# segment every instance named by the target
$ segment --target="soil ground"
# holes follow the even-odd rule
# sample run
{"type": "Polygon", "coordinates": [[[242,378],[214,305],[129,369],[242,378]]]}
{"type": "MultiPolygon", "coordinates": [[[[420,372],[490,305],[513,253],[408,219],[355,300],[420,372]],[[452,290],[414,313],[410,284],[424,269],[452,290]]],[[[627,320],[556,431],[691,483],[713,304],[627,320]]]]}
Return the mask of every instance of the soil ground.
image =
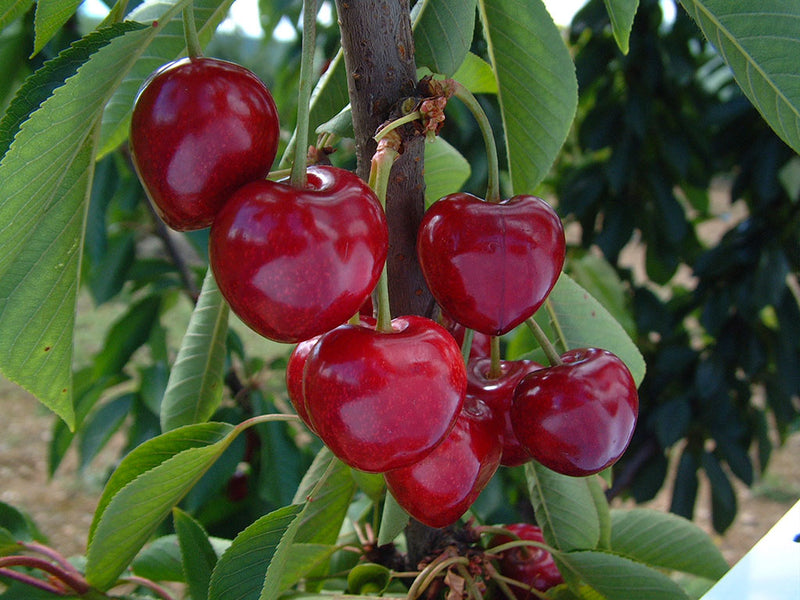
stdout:
{"type": "MultiPolygon", "coordinates": [[[[88,530],[102,486],[101,478],[115,458],[112,454],[101,455],[86,473],[77,472],[75,454],[70,454],[52,480],[48,477],[47,448],[54,418],[30,396],[15,385],[0,378],[0,500],[22,509],[32,517],[54,548],[67,555],[83,554],[88,530]]],[[[784,446],[775,452],[768,470],[753,488],[737,485],[739,504],[737,519],[725,535],[714,537],[727,559],[732,565],[747,552],[800,497],[800,433],[790,438],[784,446]]],[[[707,490],[698,502],[696,522],[711,532],[707,490]]],[[[668,505],[666,492],[651,504],[661,510],[668,505]]]]}

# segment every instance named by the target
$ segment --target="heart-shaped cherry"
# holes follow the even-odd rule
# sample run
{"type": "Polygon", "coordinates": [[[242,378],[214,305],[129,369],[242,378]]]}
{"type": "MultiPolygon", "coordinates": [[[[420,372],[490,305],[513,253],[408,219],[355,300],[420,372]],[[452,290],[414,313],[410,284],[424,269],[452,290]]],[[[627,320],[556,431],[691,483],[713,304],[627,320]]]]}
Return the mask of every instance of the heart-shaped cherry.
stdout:
{"type": "Polygon", "coordinates": [[[422,272],[433,295],[442,308],[462,325],[489,335],[500,335],[509,331],[535,313],[549,294],[560,274],[565,258],[565,241],[563,225],[555,212],[543,199],[523,194],[497,203],[487,202],[467,193],[456,193],[444,197],[432,205],[423,218],[419,232],[417,247],[422,272]]]}
{"type": "Polygon", "coordinates": [[[466,389],[466,371],[459,349],[451,335],[432,320],[415,315],[391,320],[392,332],[377,331],[371,327],[343,325],[323,335],[308,355],[303,378],[303,393],[313,428],[330,450],[348,465],[366,472],[382,472],[412,464],[427,454],[442,441],[453,425],[461,409],[466,389]]]}
{"type": "Polygon", "coordinates": [[[499,467],[501,452],[499,423],[488,406],[480,399],[467,396],[462,409],[453,427],[443,441],[430,453],[414,464],[385,473],[386,485],[399,504],[413,517],[424,524],[436,528],[445,527],[457,521],[473,503],[499,467]]]}
{"type": "MultiPolygon", "coordinates": [[[[539,591],[543,592],[564,582],[563,578],[556,565],[551,554],[545,549],[532,546],[520,546],[503,551],[499,559],[499,570],[502,575],[525,584],[539,591]]],[[[526,523],[516,523],[504,527],[523,540],[545,543],[542,532],[538,526],[526,523]]],[[[518,600],[535,600],[536,596],[530,591],[520,587],[509,585],[518,600]]],[[[496,546],[513,541],[514,537],[503,535],[497,535],[492,538],[492,546],[496,546]]]]}
{"type": "Polygon", "coordinates": [[[248,182],[264,178],[268,173],[276,153],[280,128],[277,110],[269,90],[252,72],[238,65],[217,59],[200,57],[182,59],[169,63],[150,76],[144,83],[135,100],[130,129],[130,145],[133,162],[142,183],[156,210],[167,225],[177,230],[192,230],[208,227],[223,204],[234,191],[248,182]]]}
{"type": "Polygon", "coordinates": [[[619,459],[629,444],[636,424],[638,412],[638,396],[634,380],[624,362],[611,352],[595,348],[570,350],[561,356],[563,364],[542,369],[526,375],[517,386],[511,408],[511,421],[518,440],[534,459],[553,471],[572,476],[584,476],[596,473],[610,466],[619,459]]]}
{"type": "Polygon", "coordinates": [[[260,181],[248,184],[234,194],[219,213],[211,229],[209,249],[210,261],[219,289],[239,318],[261,335],[278,342],[297,342],[325,332],[343,323],[359,310],[377,283],[385,261],[388,247],[388,231],[384,213],[373,191],[352,172],[329,166],[314,166],[308,168],[306,188],[296,188],[284,182],[260,181]]]}
{"type": "Polygon", "coordinates": [[[517,385],[527,374],[543,368],[540,364],[529,360],[509,361],[500,361],[500,374],[496,377],[490,377],[491,358],[478,358],[470,360],[467,366],[467,394],[480,398],[490,407],[501,425],[502,455],[501,464],[509,467],[518,466],[531,460],[531,456],[520,444],[513,430],[510,411],[514,392],[517,385]]]}

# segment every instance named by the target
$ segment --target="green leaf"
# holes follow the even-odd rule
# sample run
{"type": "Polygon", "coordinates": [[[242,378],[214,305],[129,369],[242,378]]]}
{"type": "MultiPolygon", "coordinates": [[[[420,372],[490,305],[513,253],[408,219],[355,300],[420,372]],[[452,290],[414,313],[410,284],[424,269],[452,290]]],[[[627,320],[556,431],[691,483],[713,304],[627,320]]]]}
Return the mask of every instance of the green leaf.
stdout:
{"type": "Polygon", "coordinates": [[[202,525],[185,512],[177,508],[173,508],[173,519],[179,542],[181,553],[183,569],[192,600],[207,600],[211,574],[217,562],[217,555],[202,525]]]}
{"type": "Polygon", "coordinates": [[[591,549],[596,548],[600,540],[601,526],[594,500],[585,478],[570,477],[556,473],[535,462],[530,462],[525,465],[525,472],[531,499],[537,522],[542,529],[545,540],[556,549],[564,551],[591,549]]]}
{"type": "Polygon", "coordinates": [[[381,564],[369,563],[360,563],[350,570],[347,577],[347,588],[349,592],[357,594],[382,594],[385,590],[391,580],[392,576],[391,571],[386,567],[381,564]]]}
{"type": "Polygon", "coordinates": [[[0,30],[4,29],[7,25],[25,13],[33,4],[34,0],[0,0],[0,30]]]}
{"type": "Polygon", "coordinates": [[[663,573],[624,557],[609,553],[593,551],[581,551],[568,553],[558,552],[556,556],[560,569],[568,571],[603,595],[608,600],[688,600],[688,597],[678,585],[663,573]]]}
{"type": "Polygon", "coordinates": [[[15,539],[20,541],[43,540],[44,538],[30,517],[22,511],[6,503],[0,501],[0,526],[9,532],[15,539]]]}
{"type": "Polygon", "coordinates": [[[188,449],[205,447],[216,443],[226,438],[233,429],[231,425],[223,423],[206,423],[193,426],[189,426],[168,432],[147,441],[133,450],[122,460],[109,479],[98,502],[89,534],[89,544],[92,542],[101,517],[109,504],[118,493],[141,475],[157,467],[170,458],[188,449]]]}
{"type": "Polygon", "coordinates": [[[3,527],[0,527],[0,557],[16,553],[20,551],[20,546],[15,536],[7,529],[3,527]]]}
{"type": "Polygon", "coordinates": [[[692,522],[676,515],[651,509],[637,508],[629,510],[616,509],[611,511],[612,528],[611,548],[614,552],[650,566],[684,572],[708,579],[717,580],[728,570],[728,564],[716,545],[705,532],[692,522]]]}
{"type": "Polygon", "coordinates": [[[627,54],[629,50],[629,39],[638,6],[638,0],[604,0],[605,5],[612,25],[613,34],[618,46],[623,54],[627,54]]]}
{"type": "Polygon", "coordinates": [[[593,500],[598,517],[600,536],[599,534],[598,549],[608,549],[612,548],[611,544],[612,526],[611,510],[603,488],[598,477],[587,477],[586,481],[588,488],[593,500]]]}
{"type": "MultiPolygon", "coordinates": [[[[171,510],[199,480],[221,455],[235,438],[237,430],[233,430],[228,435],[213,444],[191,447],[170,456],[162,456],[163,462],[144,472],[122,488],[105,507],[94,529],[87,555],[86,579],[94,587],[105,590],[112,586],[171,510]]],[[[187,436],[195,433],[216,436],[220,424],[208,423],[198,426],[189,426],[167,433],[182,433],[187,436]]]]}
{"type": "Polygon", "coordinates": [[[186,582],[186,576],[184,572],[180,547],[177,535],[173,534],[157,538],[143,548],[132,563],[131,570],[136,575],[156,581],[186,582]]]}
{"type": "Polygon", "coordinates": [[[93,366],[94,377],[112,376],[122,371],[129,361],[135,351],[147,341],[153,328],[157,324],[161,307],[161,297],[157,295],[147,296],[131,305],[126,312],[112,326],[108,332],[104,341],[103,351],[96,355],[93,366]]]}
{"type": "Polygon", "coordinates": [[[541,0],[479,0],[478,5],[490,56],[498,86],[498,98],[504,124],[510,175],[514,194],[531,193],[548,172],[568,134],[576,111],[578,94],[574,65],[561,34],[541,0]]]}
{"type": "Polygon", "coordinates": [[[256,600],[260,595],[265,583],[265,576],[282,539],[292,525],[297,522],[304,505],[295,504],[274,511],[260,518],[236,536],[228,550],[221,556],[211,576],[208,598],[212,600],[256,600]]]}
{"type": "Polygon", "coordinates": [[[325,568],[326,564],[333,554],[340,549],[335,545],[295,543],[291,545],[291,551],[284,567],[280,587],[281,591],[286,590],[303,578],[325,568]]]}
{"type": "Polygon", "coordinates": [[[97,454],[104,447],[126,419],[132,407],[135,397],[134,393],[128,393],[111,400],[92,413],[81,428],[79,448],[80,468],[85,470],[97,454]]]}
{"type": "Polygon", "coordinates": [[[408,523],[410,518],[407,512],[401,507],[392,494],[387,491],[385,498],[378,538],[378,545],[381,546],[392,542],[405,528],[408,523]]]}
{"type": "Polygon", "coordinates": [[[161,405],[161,429],[167,431],[185,425],[207,421],[220,405],[222,399],[226,349],[225,344],[228,328],[229,309],[216,284],[212,272],[208,268],[202,289],[170,374],[166,390],[161,405]]]}
{"type": "Polygon", "coordinates": [[[133,29],[128,25],[113,28],[114,39],[99,49],[21,125],[0,165],[0,235],[4,241],[0,249],[0,369],[11,380],[26,388],[73,427],[71,366],[73,350],[72,344],[83,233],[94,165],[94,137],[100,112],[116,86],[127,62],[150,32],[146,29],[133,29]]]}
{"type": "MultiPolygon", "coordinates": [[[[98,153],[99,159],[117,147],[127,138],[134,100],[144,80],[153,72],[165,64],[185,54],[185,41],[180,11],[188,4],[188,0],[174,2],[158,1],[142,3],[127,16],[128,20],[143,23],[153,23],[150,38],[141,46],[123,75],[123,79],[108,103],[103,114],[98,153]]],[[[208,42],[219,24],[227,15],[233,0],[196,0],[193,5],[196,24],[202,44],[208,42]]]]}
{"type": "Polygon", "coordinates": [[[599,302],[567,275],[562,273],[548,299],[552,306],[559,325],[565,337],[568,348],[596,347],[608,350],[618,356],[626,364],[638,386],[644,378],[646,367],[643,357],[636,346],[620,324],[614,318],[599,302]]]}
{"type": "Polygon", "coordinates": [[[724,532],[734,520],[737,510],[737,503],[736,494],[730,481],[717,458],[711,452],[704,452],[702,456],[702,465],[710,483],[711,494],[712,523],[715,530],[720,533],[724,532]]]}
{"type": "Polygon", "coordinates": [[[37,54],[55,35],[68,20],[72,17],[83,0],[38,0],[34,23],[35,37],[34,44],[33,55],[37,54]]]}
{"type": "Polygon", "coordinates": [[[761,0],[757,2],[733,2],[729,0],[682,0],[682,4],[733,71],[735,79],[747,97],[771,127],[787,144],[800,154],[800,81],[797,77],[796,61],[800,51],[800,14],[796,3],[783,0],[761,0]]]}
{"type": "Polygon", "coordinates": [[[415,5],[412,17],[414,21],[413,29],[415,49],[415,59],[418,67],[427,67],[433,72],[449,76],[455,73],[464,60],[472,42],[475,20],[476,0],[424,0],[415,5]]]}
{"type": "Polygon", "coordinates": [[[474,94],[497,94],[498,90],[498,86],[491,65],[478,56],[472,53],[468,53],[453,77],[456,80],[474,94]]]}
{"type": "Polygon", "coordinates": [[[425,195],[426,207],[430,205],[445,195],[459,190],[469,177],[471,172],[471,168],[468,162],[458,150],[439,136],[434,142],[425,144],[424,151],[424,162],[425,166],[424,177],[426,186],[425,195]]]}

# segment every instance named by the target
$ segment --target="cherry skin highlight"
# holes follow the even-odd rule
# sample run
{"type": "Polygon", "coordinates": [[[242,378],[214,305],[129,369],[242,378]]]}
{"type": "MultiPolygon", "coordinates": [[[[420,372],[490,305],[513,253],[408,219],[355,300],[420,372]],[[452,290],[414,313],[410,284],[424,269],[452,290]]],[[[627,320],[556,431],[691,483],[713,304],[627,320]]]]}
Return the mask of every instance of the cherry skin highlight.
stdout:
{"type": "Polygon", "coordinates": [[[496,378],[490,378],[491,358],[472,358],[467,365],[467,394],[481,399],[491,408],[501,427],[502,455],[501,464],[509,467],[521,465],[531,460],[531,456],[520,444],[513,430],[510,411],[514,392],[517,385],[527,374],[543,368],[540,364],[529,360],[509,361],[500,361],[500,375],[496,378]]]}
{"type": "Polygon", "coordinates": [[[209,246],[210,264],[221,292],[239,318],[258,333],[274,341],[293,343],[311,338],[338,326],[357,313],[376,285],[385,261],[388,247],[388,231],[385,216],[378,200],[370,188],[352,172],[329,166],[311,166],[307,172],[308,185],[302,189],[293,187],[286,182],[261,181],[248,184],[234,194],[219,213],[211,229],[209,246]]]}
{"type": "Polygon", "coordinates": [[[543,199],[523,194],[497,203],[487,202],[467,193],[455,193],[444,197],[430,207],[421,221],[417,243],[417,249],[423,274],[436,301],[452,318],[467,327],[488,335],[502,335],[532,316],[545,300],[558,279],[564,262],[566,245],[562,223],[553,209],[543,199]]]}
{"type": "Polygon", "coordinates": [[[430,453],[414,464],[386,472],[385,477],[387,486],[396,500],[410,515],[424,524],[436,528],[445,527],[457,521],[471,506],[499,467],[502,449],[500,443],[500,425],[489,407],[480,399],[467,396],[460,414],[453,427],[443,441],[430,453]]]}
{"type": "Polygon", "coordinates": [[[343,325],[323,335],[313,347],[306,361],[303,380],[303,394],[313,428],[330,450],[346,464],[365,472],[382,472],[412,464],[431,452],[447,435],[461,410],[466,388],[466,371],[458,347],[450,334],[432,320],[417,315],[393,319],[391,332],[380,332],[371,327],[343,325]]]}
{"type": "Polygon", "coordinates": [[[626,365],[611,352],[595,348],[571,350],[562,355],[563,364],[542,369],[526,375],[517,386],[511,408],[511,420],[517,439],[535,460],[551,470],[570,476],[586,476],[599,472],[615,463],[623,453],[631,440],[638,416],[638,395],[634,381],[626,365]]]}
{"type": "Polygon", "coordinates": [[[280,129],[278,113],[270,91],[253,73],[241,66],[217,59],[200,57],[182,59],[169,63],[150,76],[144,83],[135,100],[130,129],[130,144],[132,159],[138,175],[156,211],[166,224],[176,230],[194,230],[208,227],[229,196],[242,185],[266,177],[276,154],[280,129]]]}

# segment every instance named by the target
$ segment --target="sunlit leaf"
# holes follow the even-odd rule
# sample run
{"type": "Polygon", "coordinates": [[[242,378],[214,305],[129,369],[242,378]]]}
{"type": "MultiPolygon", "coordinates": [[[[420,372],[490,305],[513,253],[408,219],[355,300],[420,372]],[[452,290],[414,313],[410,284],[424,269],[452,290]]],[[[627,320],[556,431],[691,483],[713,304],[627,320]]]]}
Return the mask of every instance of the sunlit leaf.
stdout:
{"type": "Polygon", "coordinates": [[[604,0],[609,17],[611,21],[613,34],[618,46],[623,54],[627,54],[629,50],[629,40],[635,15],[638,7],[639,0],[604,0]]]}
{"type": "Polygon", "coordinates": [[[222,399],[224,370],[226,351],[225,346],[229,309],[219,290],[209,269],[178,354],[170,373],[166,391],[161,404],[161,429],[166,431],[185,425],[207,421],[219,406],[222,399]]]}
{"type": "Polygon", "coordinates": [[[574,65],[561,34],[541,0],[479,0],[478,4],[491,62],[494,68],[498,86],[498,97],[503,119],[511,180],[514,194],[532,193],[551,167],[568,134],[576,111],[578,94],[574,65]]]}

